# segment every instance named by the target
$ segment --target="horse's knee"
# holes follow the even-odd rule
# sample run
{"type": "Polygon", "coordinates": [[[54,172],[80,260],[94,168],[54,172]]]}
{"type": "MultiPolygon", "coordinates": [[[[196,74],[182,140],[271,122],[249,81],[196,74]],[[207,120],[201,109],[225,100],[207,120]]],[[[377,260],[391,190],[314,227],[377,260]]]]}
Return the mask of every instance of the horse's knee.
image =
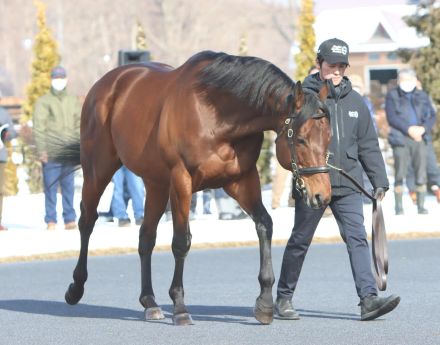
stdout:
{"type": "Polygon", "coordinates": [[[155,246],[156,242],[156,234],[150,236],[144,235],[143,236],[142,231],[141,229],[141,234],[139,237],[138,252],[140,256],[143,256],[147,254],[151,254],[155,246]]]}
{"type": "Polygon", "coordinates": [[[272,239],[273,231],[273,224],[272,220],[269,215],[269,218],[267,218],[259,222],[256,222],[256,230],[259,238],[270,240],[272,239]]]}

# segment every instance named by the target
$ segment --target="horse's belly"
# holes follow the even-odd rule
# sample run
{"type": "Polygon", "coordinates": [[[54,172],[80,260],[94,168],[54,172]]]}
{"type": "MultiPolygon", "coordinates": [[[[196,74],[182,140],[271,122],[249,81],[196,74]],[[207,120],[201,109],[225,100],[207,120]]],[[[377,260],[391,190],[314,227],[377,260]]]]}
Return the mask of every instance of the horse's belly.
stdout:
{"type": "Polygon", "coordinates": [[[253,166],[248,162],[241,162],[235,155],[233,158],[226,160],[219,159],[219,156],[214,156],[199,165],[197,170],[193,177],[195,178],[196,183],[206,188],[212,188],[221,187],[232,180],[236,180],[248,172],[253,166]]]}

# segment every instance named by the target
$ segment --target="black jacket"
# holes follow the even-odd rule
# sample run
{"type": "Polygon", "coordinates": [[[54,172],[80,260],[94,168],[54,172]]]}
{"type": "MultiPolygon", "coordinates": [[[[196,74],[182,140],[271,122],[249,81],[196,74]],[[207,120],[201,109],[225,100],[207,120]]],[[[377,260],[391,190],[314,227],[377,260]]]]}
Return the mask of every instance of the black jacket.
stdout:
{"type": "Polygon", "coordinates": [[[390,145],[395,146],[404,146],[405,142],[404,138],[409,136],[408,133],[408,129],[411,125],[411,121],[410,116],[411,112],[410,107],[414,106],[414,108],[417,118],[417,125],[425,127],[425,131],[424,140],[432,140],[431,136],[431,132],[436,120],[436,115],[435,110],[428,95],[424,91],[416,90],[410,93],[406,93],[398,87],[391,90],[387,93],[385,106],[386,114],[390,127],[390,132],[388,138],[390,145]],[[410,99],[407,97],[409,94],[412,98],[412,105],[410,99]]]}
{"type": "MultiPolygon", "coordinates": [[[[362,168],[364,169],[374,188],[381,187],[388,189],[389,184],[382,155],[379,147],[377,135],[368,108],[361,95],[354,91],[349,80],[345,76],[340,85],[335,88],[331,81],[326,81],[330,91],[326,103],[329,108],[332,131],[332,137],[329,148],[330,155],[329,163],[344,170],[362,184],[362,168]]],[[[359,191],[349,180],[332,169],[330,173],[333,196],[340,196],[359,191]]],[[[304,80],[303,87],[306,91],[318,93],[324,83],[317,73],[308,77],[304,80]]]]}

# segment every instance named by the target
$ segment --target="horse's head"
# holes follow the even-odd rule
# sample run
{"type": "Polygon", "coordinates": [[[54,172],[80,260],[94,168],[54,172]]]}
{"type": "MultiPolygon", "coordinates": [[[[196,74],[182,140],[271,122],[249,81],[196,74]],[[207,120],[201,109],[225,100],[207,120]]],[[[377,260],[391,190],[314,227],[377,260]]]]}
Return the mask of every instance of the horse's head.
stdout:
{"type": "Polygon", "coordinates": [[[325,207],[331,200],[331,187],[327,164],[327,151],[331,136],[329,116],[328,110],[324,102],[328,94],[327,86],[324,86],[318,95],[310,93],[304,93],[300,82],[297,82],[294,89],[294,96],[287,96],[287,104],[289,108],[287,117],[281,119],[278,127],[276,145],[276,152],[278,160],[284,168],[293,172],[293,188],[298,192],[309,207],[316,208],[325,207]]]}

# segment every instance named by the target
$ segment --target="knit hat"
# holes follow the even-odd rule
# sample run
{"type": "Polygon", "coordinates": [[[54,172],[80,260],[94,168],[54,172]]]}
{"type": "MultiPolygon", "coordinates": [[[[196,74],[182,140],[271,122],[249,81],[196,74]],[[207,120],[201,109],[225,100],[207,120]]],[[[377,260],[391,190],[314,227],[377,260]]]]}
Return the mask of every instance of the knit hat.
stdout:
{"type": "Polygon", "coordinates": [[[66,78],[67,74],[65,68],[61,66],[56,66],[56,67],[52,69],[51,74],[51,78],[53,79],[62,78],[66,78]]]}
{"type": "Polygon", "coordinates": [[[337,38],[333,38],[322,42],[318,49],[317,56],[325,61],[330,64],[343,63],[348,65],[349,64],[348,60],[349,48],[347,44],[343,41],[337,38]]]}

